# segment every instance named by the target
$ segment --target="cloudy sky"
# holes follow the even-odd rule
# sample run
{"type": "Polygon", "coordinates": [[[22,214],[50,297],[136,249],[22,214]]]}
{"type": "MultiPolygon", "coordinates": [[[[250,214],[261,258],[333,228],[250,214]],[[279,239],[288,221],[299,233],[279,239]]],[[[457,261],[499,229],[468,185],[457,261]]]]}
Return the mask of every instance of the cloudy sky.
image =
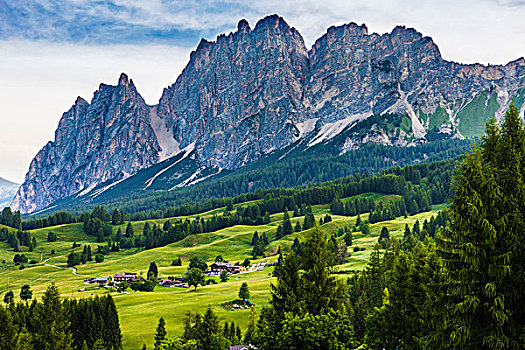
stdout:
{"type": "Polygon", "coordinates": [[[22,182],[31,160],[41,147],[54,138],[54,131],[63,112],[68,110],[78,95],[89,101],[100,83],[116,84],[120,72],[126,72],[134,81],[137,87],[148,103],[156,104],[164,88],[173,83],[187,62],[191,50],[195,48],[201,38],[214,39],[218,34],[234,30],[239,20],[245,17],[253,28],[258,19],[273,13],[283,16],[290,25],[299,29],[309,47],[329,26],[351,22],[366,23],[370,32],[385,33],[400,24],[412,27],[433,38],[445,59],[466,63],[503,64],[525,55],[525,0],[322,0],[258,0],[254,1],[236,0],[227,1],[163,0],[32,0],[22,1],[0,0],[0,176],[16,182],[22,182]]]}

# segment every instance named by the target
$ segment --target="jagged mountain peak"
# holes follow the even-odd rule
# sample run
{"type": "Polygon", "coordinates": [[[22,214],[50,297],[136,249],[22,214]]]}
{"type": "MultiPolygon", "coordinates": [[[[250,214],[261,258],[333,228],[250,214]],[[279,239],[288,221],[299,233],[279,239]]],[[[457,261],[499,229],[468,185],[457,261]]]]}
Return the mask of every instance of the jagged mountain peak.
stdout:
{"type": "Polygon", "coordinates": [[[246,32],[250,32],[251,30],[250,26],[247,20],[245,19],[241,19],[238,23],[237,28],[237,32],[241,33],[246,32]]]}
{"type": "Polygon", "coordinates": [[[285,20],[280,16],[276,14],[272,14],[265,17],[259,20],[256,24],[254,28],[254,31],[265,30],[263,29],[276,30],[278,29],[283,30],[290,30],[291,28],[285,20]]]}
{"type": "Polygon", "coordinates": [[[121,74],[117,86],[102,84],[90,102],[80,100],[61,118],[54,142],[50,142],[35,158],[14,202],[15,207],[27,212],[37,210],[60,198],[86,193],[102,183],[119,181],[141,169],[165,160],[170,164],[171,183],[190,184],[197,180],[198,174],[189,174],[188,181],[181,179],[189,173],[172,167],[184,156],[198,164],[199,174],[208,174],[204,169],[236,169],[299,140],[311,146],[338,139],[345,145],[341,151],[357,148],[361,142],[378,142],[389,145],[405,146],[433,139],[475,136],[490,115],[500,116],[511,101],[518,105],[522,115],[525,110],[525,60],[521,58],[503,66],[465,65],[444,60],[432,39],[411,28],[397,26],[390,33],[370,34],[365,24],[350,23],[331,27],[307,50],[301,34],[278,15],[270,15],[258,21],[252,29],[246,20],[239,20],[236,32],[218,35],[215,41],[203,39],[191,54],[189,62],[173,84],[164,90],[158,105],[148,107],[127,74],[121,74]],[[347,131],[370,116],[396,115],[398,124],[377,130],[366,130],[357,135],[347,131]]]}
{"type": "Polygon", "coordinates": [[[353,21],[349,23],[338,26],[332,26],[328,28],[326,34],[329,35],[339,35],[360,36],[364,36],[368,35],[368,29],[365,24],[359,25],[353,21]]]}
{"type": "Polygon", "coordinates": [[[79,97],[71,108],[62,116],[55,134],[55,140],[47,144],[32,161],[24,184],[19,190],[13,202],[13,207],[24,212],[31,212],[47,205],[65,196],[70,196],[89,189],[98,184],[126,174],[131,174],[142,168],[158,163],[162,151],[151,123],[152,108],[146,104],[127,75],[122,74],[116,86],[103,84],[94,94],[90,104],[79,97]]]}
{"type": "Polygon", "coordinates": [[[83,98],[80,96],[78,96],[75,101],[74,105],[76,106],[85,105],[89,105],[89,102],[88,102],[83,98]]]}
{"type": "Polygon", "coordinates": [[[123,73],[121,73],[121,74],[118,81],[118,85],[121,86],[126,86],[134,83],[129,79],[127,74],[123,73]]]}

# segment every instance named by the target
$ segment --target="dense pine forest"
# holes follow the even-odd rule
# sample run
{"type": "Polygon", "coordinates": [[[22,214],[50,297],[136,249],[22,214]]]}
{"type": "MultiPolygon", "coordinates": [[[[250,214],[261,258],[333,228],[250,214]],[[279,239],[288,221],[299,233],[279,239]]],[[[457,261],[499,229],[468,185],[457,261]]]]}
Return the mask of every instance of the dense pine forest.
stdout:
{"type": "MultiPolygon", "coordinates": [[[[6,308],[0,306],[0,348],[4,350],[41,349],[121,349],[121,334],[118,315],[115,305],[111,296],[107,296],[76,300],[61,299],[58,288],[54,284],[50,284],[40,302],[35,299],[31,302],[9,302],[6,308]]],[[[31,299],[31,295],[22,299],[31,299]]]]}

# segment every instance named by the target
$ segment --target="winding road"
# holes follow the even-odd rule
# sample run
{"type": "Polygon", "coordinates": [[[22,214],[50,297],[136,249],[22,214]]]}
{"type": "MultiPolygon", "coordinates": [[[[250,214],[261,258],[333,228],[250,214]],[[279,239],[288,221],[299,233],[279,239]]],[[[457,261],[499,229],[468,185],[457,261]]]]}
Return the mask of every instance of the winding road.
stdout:
{"type": "MultiPolygon", "coordinates": [[[[86,277],[89,275],[78,274],[77,272],[77,269],[75,268],[68,268],[71,269],[73,274],[77,276],[86,277]]],[[[65,268],[54,265],[48,264],[44,264],[44,266],[54,267],[55,268],[63,269],[65,268]]]]}

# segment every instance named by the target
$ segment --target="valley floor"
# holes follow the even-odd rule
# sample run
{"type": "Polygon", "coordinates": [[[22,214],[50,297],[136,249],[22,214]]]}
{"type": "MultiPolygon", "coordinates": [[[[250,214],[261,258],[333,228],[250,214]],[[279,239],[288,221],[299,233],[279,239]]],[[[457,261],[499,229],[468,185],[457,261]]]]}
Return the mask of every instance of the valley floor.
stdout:
{"type": "MultiPolygon", "coordinates": [[[[282,222],[283,212],[272,215],[270,224],[255,226],[239,225],[214,232],[192,235],[181,241],[167,246],[148,250],[129,249],[107,255],[104,262],[76,266],[77,270],[66,267],[67,256],[72,250],[73,242],[83,245],[89,244],[95,249],[97,245],[94,238],[85,234],[81,224],[71,224],[30,231],[36,237],[38,245],[33,252],[24,252],[29,260],[35,260],[37,264],[27,265],[22,271],[12,263],[14,252],[4,243],[0,243],[0,278],[0,296],[9,290],[14,291],[17,299],[21,285],[30,284],[35,298],[40,298],[49,283],[55,282],[64,297],[78,298],[107,293],[112,293],[119,312],[124,349],[139,349],[144,343],[151,346],[159,317],[166,318],[168,336],[181,335],[185,313],[202,313],[209,307],[216,311],[221,320],[238,323],[244,331],[248,322],[249,310],[228,311],[220,304],[236,299],[241,282],[248,282],[251,295],[250,299],[259,309],[268,303],[270,284],[275,280],[272,276],[273,267],[268,267],[261,271],[232,275],[227,282],[221,284],[215,276],[218,283],[200,287],[195,291],[191,288],[169,288],[157,286],[153,292],[131,292],[127,294],[111,292],[106,289],[84,285],[84,278],[110,276],[116,273],[133,272],[145,276],[150,263],[155,261],[159,269],[159,277],[178,276],[186,272],[189,258],[196,256],[205,258],[210,265],[218,254],[232,263],[240,263],[251,256],[251,240],[254,232],[265,233],[271,238],[265,253],[267,258],[253,261],[276,261],[279,246],[284,252],[291,247],[295,238],[302,239],[307,231],[297,232],[274,241],[277,225],[282,222]],[[49,231],[57,233],[60,240],[50,243],[45,240],[49,231]],[[170,263],[180,256],[184,266],[172,267],[170,263]],[[51,249],[55,249],[55,255],[50,254],[51,249]]],[[[365,267],[369,256],[383,226],[387,226],[392,237],[401,237],[406,223],[412,225],[418,219],[421,223],[437,213],[445,205],[433,206],[432,211],[370,225],[370,235],[365,236],[359,232],[354,233],[353,246],[348,248],[348,262],[336,268],[342,270],[361,270],[365,267]],[[355,246],[366,249],[357,252],[352,251],[355,246]]],[[[330,234],[345,226],[352,227],[358,218],[332,215],[332,222],[320,226],[326,234],[330,234]]],[[[317,220],[329,213],[329,205],[312,206],[317,220]]],[[[145,222],[132,222],[135,233],[142,231],[145,222]]],[[[392,200],[387,196],[368,193],[378,201],[392,200]]],[[[200,215],[210,216],[223,212],[223,207],[200,215]]],[[[149,220],[150,224],[161,223],[169,219],[149,220]]],[[[294,227],[297,220],[303,221],[304,217],[290,218],[294,227]]],[[[364,221],[369,214],[365,214],[360,216],[364,221]]],[[[114,233],[119,226],[113,226],[114,233]]],[[[81,246],[74,250],[81,252],[81,246]]],[[[121,225],[123,231],[126,225],[121,225]]]]}

